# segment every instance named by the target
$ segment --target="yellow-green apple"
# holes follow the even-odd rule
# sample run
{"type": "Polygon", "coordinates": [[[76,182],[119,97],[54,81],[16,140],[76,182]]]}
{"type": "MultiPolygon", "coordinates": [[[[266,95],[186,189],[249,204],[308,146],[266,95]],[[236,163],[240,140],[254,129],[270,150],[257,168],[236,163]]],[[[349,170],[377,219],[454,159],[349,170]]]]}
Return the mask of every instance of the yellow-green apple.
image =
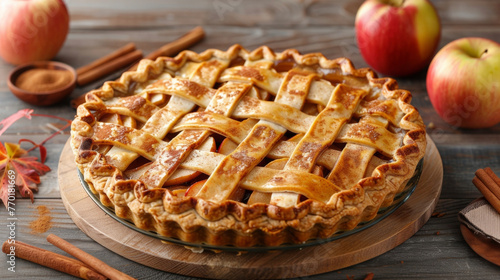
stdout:
{"type": "Polygon", "coordinates": [[[430,100],[438,114],[447,122],[454,126],[468,128],[483,128],[490,127],[500,122],[500,43],[484,38],[463,38],[451,42],[441,49],[432,60],[427,73],[426,85],[430,100]]]}
{"type": "Polygon", "coordinates": [[[360,7],[356,15],[355,24],[357,44],[363,57],[369,66],[378,72],[392,76],[405,76],[413,74],[427,66],[433,57],[439,43],[441,32],[441,26],[438,14],[433,5],[427,0],[367,0],[360,7]]]}
{"type": "Polygon", "coordinates": [[[49,60],[53,58],[61,48],[65,40],[69,30],[69,15],[66,6],[62,0],[28,0],[24,1],[8,0],[2,0],[0,3],[0,56],[6,61],[15,65],[22,64],[39,60],[49,60]]]}

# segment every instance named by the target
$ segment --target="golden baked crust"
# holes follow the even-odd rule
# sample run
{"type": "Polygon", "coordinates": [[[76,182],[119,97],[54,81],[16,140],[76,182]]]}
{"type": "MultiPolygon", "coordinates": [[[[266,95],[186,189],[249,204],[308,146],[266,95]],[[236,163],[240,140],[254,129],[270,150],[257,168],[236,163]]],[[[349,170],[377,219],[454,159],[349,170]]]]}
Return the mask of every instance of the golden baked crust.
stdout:
{"type": "Polygon", "coordinates": [[[279,245],[285,243],[301,243],[313,238],[328,238],[339,230],[351,230],[361,221],[373,219],[381,206],[388,206],[407,183],[425,152],[426,138],[424,125],[416,109],[410,105],[411,93],[398,88],[395,79],[379,78],[369,69],[355,69],[347,58],[329,60],[317,53],[302,55],[294,49],[276,53],[264,46],[249,52],[237,44],[225,51],[209,50],[199,54],[186,50],[174,58],[160,57],[156,61],[142,60],[137,71],[123,73],[119,81],[106,82],[102,88],[88,93],[84,104],[78,107],[71,133],[71,143],[77,165],[93,192],[98,194],[103,204],[114,208],[116,215],[132,221],[137,227],[188,242],[241,247],[279,245]]]}

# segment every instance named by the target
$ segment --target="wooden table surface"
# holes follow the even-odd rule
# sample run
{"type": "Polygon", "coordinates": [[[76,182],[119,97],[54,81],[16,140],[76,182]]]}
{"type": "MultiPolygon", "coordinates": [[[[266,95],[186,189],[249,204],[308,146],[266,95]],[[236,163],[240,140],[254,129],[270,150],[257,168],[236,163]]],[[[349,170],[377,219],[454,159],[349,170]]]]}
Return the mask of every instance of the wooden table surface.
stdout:
{"type": "MultiPolygon", "coordinates": [[[[130,42],[135,44],[147,54],[198,25],[204,26],[207,38],[190,49],[197,51],[213,48],[225,49],[237,42],[250,50],[266,44],[278,52],[293,47],[304,53],[321,52],[329,58],[345,56],[351,59],[357,67],[367,67],[358,50],[355,39],[354,19],[361,0],[309,1],[290,0],[270,1],[215,0],[211,1],[194,0],[174,1],[130,1],[66,0],[71,16],[71,28],[65,44],[55,59],[77,67],[84,65],[130,42]]],[[[410,77],[398,79],[400,87],[412,91],[413,103],[419,110],[426,124],[434,124],[428,133],[436,144],[443,160],[444,178],[441,195],[436,210],[440,215],[431,218],[415,235],[398,247],[374,259],[337,271],[303,278],[308,279],[362,279],[372,272],[377,279],[499,279],[500,268],[476,255],[467,245],[460,234],[457,213],[473,200],[482,196],[471,182],[477,169],[489,166],[498,174],[500,173],[500,125],[488,129],[468,130],[451,126],[442,121],[432,107],[426,92],[425,70],[410,77]]],[[[57,180],[58,161],[62,148],[69,136],[68,132],[47,142],[48,155],[47,164],[53,170],[43,177],[33,205],[28,199],[16,199],[16,239],[59,253],[66,254],[47,242],[45,238],[50,233],[56,234],[131,276],[141,279],[192,279],[185,276],[171,274],[143,266],[113,253],[92,240],[77,228],[68,215],[61,200],[57,180]],[[33,233],[29,225],[38,217],[37,207],[41,205],[48,206],[52,217],[52,227],[45,233],[33,233]]],[[[476,36],[488,38],[500,42],[500,0],[433,0],[443,24],[440,48],[458,38],[476,36]]],[[[69,119],[73,118],[75,110],[69,106],[70,100],[100,85],[104,79],[83,87],[77,87],[69,98],[52,107],[36,107],[18,100],[9,92],[6,81],[8,73],[15,67],[0,61],[0,120],[23,108],[33,108],[35,113],[55,115],[69,119]]],[[[31,120],[20,120],[0,137],[1,142],[16,142],[21,138],[29,138],[38,142],[45,138],[53,131],[47,124],[54,120],[38,117],[31,120]]],[[[69,276],[21,259],[16,259],[16,273],[7,271],[7,257],[0,257],[0,276],[6,279],[50,279],[69,276]]],[[[7,211],[0,206],[0,240],[8,239],[7,211]]]]}

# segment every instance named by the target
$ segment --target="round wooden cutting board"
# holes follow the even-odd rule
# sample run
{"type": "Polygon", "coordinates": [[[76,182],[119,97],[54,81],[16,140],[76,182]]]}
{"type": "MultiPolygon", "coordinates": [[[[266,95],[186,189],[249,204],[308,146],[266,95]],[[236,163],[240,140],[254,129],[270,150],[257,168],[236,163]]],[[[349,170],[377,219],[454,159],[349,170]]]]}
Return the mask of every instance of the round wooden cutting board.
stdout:
{"type": "Polygon", "coordinates": [[[334,241],[301,249],[265,252],[252,252],[241,254],[230,252],[215,253],[211,251],[195,253],[179,245],[162,243],[159,239],[142,234],[116,221],[97,206],[87,194],[80,183],[69,142],[64,146],[59,163],[58,176],[62,200],[70,216],[77,226],[90,237],[113,252],[144,265],[161,270],[194,277],[236,279],[286,278],[306,276],[328,272],[344,268],[371,259],[384,253],[404,242],[422,227],[430,217],[437,203],[441,190],[443,175],[442,161],[434,142],[429,138],[421,178],[414,192],[408,200],[393,213],[381,221],[362,231],[334,241]]]}

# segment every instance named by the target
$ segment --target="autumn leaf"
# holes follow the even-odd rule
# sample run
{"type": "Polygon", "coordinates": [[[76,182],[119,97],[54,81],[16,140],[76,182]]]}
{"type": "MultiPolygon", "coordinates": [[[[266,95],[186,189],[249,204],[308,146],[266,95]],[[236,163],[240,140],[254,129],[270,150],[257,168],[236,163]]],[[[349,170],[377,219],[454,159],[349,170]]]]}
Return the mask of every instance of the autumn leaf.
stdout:
{"type": "Polygon", "coordinates": [[[47,154],[46,148],[43,145],[58,134],[71,125],[71,121],[57,116],[41,114],[34,114],[32,109],[23,109],[0,121],[0,136],[15,122],[23,118],[31,119],[33,116],[54,118],[66,122],[64,126],[41,142],[37,143],[28,139],[20,139],[18,144],[8,143],[4,144],[0,141],[0,197],[7,209],[9,196],[14,195],[12,185],[15,185],[22,197],[29,197],[33,203],[34,199],[33,192],[38,190],[37,184],[40,184],[40,176],[51,170],[44,164],[47,154]],[[28,154],[35,149],[39,149],[41,159],[39,163],[37,158],[28,154]],[[32,148],[25,150],[21,148],[20,144],[24,142],[28,142],[32,144],[32,148]]]}
{"type": "Polygon", "coordinates": [[[40,176],[50,171],[50,168],[42,163],[37,161],[38,159],[33,156],[29,156],[27,151],[21,148],[19,144],[5,143],[5,147],[0,141],[0,198],[7,208],[7,205],[9,194],[8,190],[9,186],[9,175],[13,173],[8,171],[11,170],[14,172],[15,180],[15,185],[22,197],[30,197],[31,201],[34,202],[33,192],[38,190],[37,184],[40,184],[40,176]]]}

